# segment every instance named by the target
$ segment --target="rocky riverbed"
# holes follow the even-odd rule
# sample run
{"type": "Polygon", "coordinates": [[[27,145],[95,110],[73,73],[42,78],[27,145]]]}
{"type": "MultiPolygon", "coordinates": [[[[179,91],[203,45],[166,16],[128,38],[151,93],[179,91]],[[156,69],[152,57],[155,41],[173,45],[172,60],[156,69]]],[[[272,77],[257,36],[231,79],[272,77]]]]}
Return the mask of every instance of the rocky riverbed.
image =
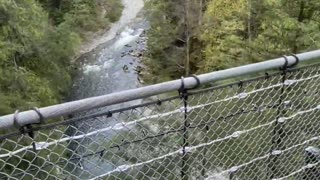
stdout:
{"type": "MultiPolygon", "coordinates": [[[[135,88],[142,86],[143,81],[138,77],[141,70],[141,59],[145,50],[147,38],[145,33],[149,25],[142,15],[143,0],[123,0],[125,7],[122,16],[118,22],[114,24],[110,31],[87,47],[88,52],[84,54],[76,61],[80,63],[78,72],[75,78],[69,101],[87,98],[135,88]]],[[[87,150],[91,148],[90,142],[94,141],[99,144],[107,143],[105,139],[97,136],[96,139],[86,140],[81,140],[81,142],[73,142],[68,146],[76,153],[70,157],[76,156],[81,159],[71,163],[77,165],[77,167],[72,166],[68,171],[77,176],[83,174],[80,178],[87,179],[85,173],[98,176],[115,168],[114,165],[106,160],[102,160],[98,157],[93,156],[82,159],[81,156],[86,154],[87,150]],[[97,166],[102,167],[101,169],[96,169],[97,166]]],[[[90,127],[85,124],[87,122],[81,122],[74,125],[78,129],[76,132],[72,130],[65,132],[69,135],[74,135],[80,133],[85,133],[97,129],[113,125],[122,119],[115,117],[111,119],[90,120],[90,127]]],[[[116,105],[98,109],[93,111],[105,111],[120,108],[124,106],[123,104],[116,105]]],[[[100,135],[111,139],[113,135],[112,132],[100,135]]],[[[127,106],[139,103],[141,101],[135,101],[124,104],[127,106]]],[[[83,116],[83,114],[79,114],[76,116],[83,116]]]]}

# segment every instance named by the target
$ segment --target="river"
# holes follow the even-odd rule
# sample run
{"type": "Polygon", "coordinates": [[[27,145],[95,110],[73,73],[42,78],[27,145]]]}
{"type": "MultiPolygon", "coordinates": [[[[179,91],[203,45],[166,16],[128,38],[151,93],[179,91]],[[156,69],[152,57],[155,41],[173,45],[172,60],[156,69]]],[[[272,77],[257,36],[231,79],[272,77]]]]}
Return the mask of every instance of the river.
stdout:
{"type": "Polygon", "coordinates": [[[112,27],[105,35],[88,47],[90,49],[95,46],[95,48],[89,52],[82,55],[78,61],[83,63],[80,71],[74,82],[71,98],[73,100],[81,99],[94,96],[102,95],[124,90],[135,88],[139,86],[138,77],[134,70],[139,64],[139,58],[131,55],[136,54],[140,54],[144,51],[146,37],[143,36],[143,32],[147,25],[146,21],[141,16],[137,16],[143,7],[143,0],[122,0],[125,7],[120,20],[112,26],[112,27]],[[123,70],[124,65],[128,67],[128,71],[123,70]],[[97,42],[101,43],[97,46],[97,42]]]}
{"type": "MultiPolygon", "coordinates": [[[[141,86],[139,77],[136,70],[139,70],[141,56],[144,51],[146,42],[145,31],[148,27],[148,24],[141,13],[144,4],[143,0],[122,0],[124,7],[122,15],[119,21],[114,24],[111,29],[100,38],[93,41],[85,50],[87,53],[83,54],[77,61],[81,63],[81,67],[75,79],[69,100],[76,100],[96,96],[103,95],[130,89],[136,88],[141,86]]],[[[83,179],[87,179],[88,177],[97,176],[110,171],[115,168],[112,163],[95,156],[73,161],[72,163],[77,165],[67,166],[68,173],[83,179]]],[[[75,152],[70,158],[79,157],[94,151],[88,151],[91,147],[93,140],[97,144],[107,143],[105,138],[111,139],[113,135],[109,133],[102,136],[105,136],[94,139],[89,139],[71,143],[68,148],[75,152]]],[[[81,132],[87,132],[115,124],[118,118],[101,119],[91,121],[87,124],[86,122],[76,124],[77,129],[69,130],[67,133],[77,134],[81,132]]],[[[99,109],[104,111],[124,106],[122,103],[111,107],[99,109]]],[[[132,104],[139,103],[139,101],[134,101],[126,104],[126,106],[132,104]]]]}

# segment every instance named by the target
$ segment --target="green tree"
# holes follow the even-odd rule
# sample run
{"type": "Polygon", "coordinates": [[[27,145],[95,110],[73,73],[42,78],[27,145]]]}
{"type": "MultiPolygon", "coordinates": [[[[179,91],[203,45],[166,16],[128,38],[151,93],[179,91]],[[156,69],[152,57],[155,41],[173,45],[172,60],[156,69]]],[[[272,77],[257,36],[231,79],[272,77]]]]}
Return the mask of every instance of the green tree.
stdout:
{"type": "Polygon", "coordinates": [[[53,0],[14,0],[10,1],[4,0],[0,0],[0,83],[0,98],[2,102],[0,106],[0,114],[12,113],[16,109],[24,110],[34,106],[46,106],[61,101],[63,97],[67,94],[71,84],[73,67],[72,60],[81,42],[85,40],[87,31],[95,32],[101,28],[107,28],[109,23],[116,20],[120,16],[122,4],[116,0],[53,0]]]}
{"type": "MultiPolygon", "coordinates": [[[[0,0],[0,112],[0,116],[12,113],[17,109],[24,110],[34,107],[40,107],[55,104],[62,101],[69,91],[72,80],[72,74],[75,64],[72,60],[80,44],[86,37],[85,35],[87,31],[96,31],[100,28],[108,28],[108,23],[115,20],[120,16],[121,8],[121,2],[113,0],[22,0],[0,0]],[[112,8],[112,11],[102,10],[104,8],[112,8]]],[[[28,171],[27,175],[22,175],[16,178],[31,179],[35,178],[44,179],[51,175],[57,177],[58,169],[51,170],[52,166],[47,166],[49,174],[30,170],[32,164],[39,167],[46,167],[44,159],[50,156],[51,160],[56,161],[58,157],[53,157],[52,154],[59,154],[59,157],[66,157],[68,153],[65,148],[59,147],[55,147],[49,154],[43,151],[36,154],[29,151],[18,154],[0,161],[1,171],[14,177],[20,175],[15,175],[18,167],[21,170],[28,171]]],[[[25,136],[1,141],[1,147],[3,151],[12,151],[21,146],[27,146],[31,144],[31,139],[25,136]]],[[[53,139],[60,138],[59,134],[43,131],[34,138],[39,142],[49,138],[53,139]]],[[[0,130],[0,134],[12,132],[12,128],[8,130],[0,130]]],[[[61,132],[65,131],[62,127],[61,132]]]]}
{"type": "Polygon", "coordinates": [[[54,103],[53,92],[49,86],[49,80],[38,76],[34,71],[27,66],[31,64],[36,63],[41,59],[34,56],[38,50],[38,45],[45,36],[45,30],[47,26],[46,15],[38,5],[32,0],[26,0],[17,2],[1,0],[0,7],[0,12],[5,18],[1,19],[0,30],[0,55],[0,66],[1,70],[0,83],[0,95],[3,103],[0,108],[0,113],[7,113],[13,110],[10,108],[19,108],[23,109],[27,106],[45,105],[54,103]]]}
{"type": "Polygon", "coordinates": [[[151,28],[148,32],[148,38],[147,52],[144,62],[148,68],[146,72],[152,76],[146,76],[146,80],[150,82],[157,82],[179,77],[183,75],[188,75],[195,72],[198,68],[197,64],[202,54],[202,44],[199,38],[200,26],[202,23],[201,19],[205,8],[205,1],[188,0],[186,1],[181,0],[177,1],[169,0],[162,0],[158,1],[152,0],[147,3],[148,17],[151,24],[151,28]]]}
{"type": "Polygon", "coordinates": [[[205,44],[205,58],[201,66],[201,72],[217,70],[244,64],[256,62],[266,59],[277,57],[286,54],[301,52],[319,48],[319,2],[314,0],[309,1],[303,0],[290,1],[286,0],[275,1],[271,0],[247,0],[235,1],[231,0],[225,1],[216,0],[210,2],[204,18],[204,22],[202,39],[205,44]]]}

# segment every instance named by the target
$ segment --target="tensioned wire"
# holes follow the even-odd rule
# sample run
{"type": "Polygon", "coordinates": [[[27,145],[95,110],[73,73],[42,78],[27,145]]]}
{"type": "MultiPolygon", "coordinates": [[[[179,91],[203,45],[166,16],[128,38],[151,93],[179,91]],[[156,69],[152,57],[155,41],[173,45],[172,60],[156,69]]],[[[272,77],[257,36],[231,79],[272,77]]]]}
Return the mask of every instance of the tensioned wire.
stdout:
{"type": "MultiPolygon", "coordinates": [[[[279,83],[274,85],[259,89],[250,92],[244,93],[240,93],[234,96],[208,103],[190,107],[187,108],[188,110],[189,111],[218,103],[223,102],[229,101],[235,99],[243,99],[249,96],[249,95],[261,92],[279,87],[286,85],[286,86],[296,84],[296,83],[305,81],[320,77],[320,75],[316,75],[307,78],[295,80],[287,80],[283,83],[279,83]]],[[[96,132],[91,132],[84,135],[80,135],[76,137],[64,138],[65,140],[63,141],[78,139],[89,135],[93,135],[99,133],[111,130],[120,130],[129,126],[137,124],[137,123],[152,119],[164,117],[172,115],[172,114],[181,113],[181,109],[176,109],[176,110],[164,113],[149,116],[141,118],[137,120],[128,122],[126,123],[122,122],[117,124],[116,125],[101,129],[94,131],[96,132]]],[[[61,125],[60,123],[55,123],[53,123],[53,124],[41,126],[42,127],[35,128],[32,130],[38,130],[45,129],[61,125]]],[[[108,111],[107,113],[103,113],[103,115],[111,115],[109,114],[118,111],[116,110],[114,111],[108,111]]],[[[91,115],[90,118],[101,117],[99,116],[91,115]]],[[[78,118],[69,121],[77,122],[78,118]]],[[[7,136],[11,136],[16,133],[12,133],[7,136]]],[[[60,122],[63,124],[67,123],[65,122],[60,122]]],[[[126,109],[130,109],[132,108],[128,108],[126,109]]],[[[102,114],[97,113],[100,115],[102,114]]],[[[139,106],[141,105],[136,105],[139,106]]]]}
{"type": "MultiPolygon", "coordinates": [[[[144,117],[137,120],[125,123],[119,123],[111,127],[107,127],[107,128],[96,130],[98,131],[88,133],[84,135],[80,135],[75,137],[63,138],[64,141],[77,139],[82,138],[85,136],[92,135],[106,131],[113,130],[120,130],[129,126],[134,125],[138,123],[146,120],[158,118],[168,116],[177,113],[182,112],[180,111],[182,110],[178,109],[176,110],[160,114],[144,117]]],[[[104,115],[109,116],[116,112],[121,112],[125,110],[134,109],[138,108],[136,107],[141,107],[141,105],[137,105],[132,107],[101,113],[98,113],[81,118],[77,118],[61,122],[46,125],[32,129],[34,131],[50,128],[64,124],[79,121],[79,119],[83,120],[88,118],[92,118],[99,117],[104,115]]],[[[259,89],[249,92],[245,93],[241,93],[237,95],[220,100],[213,102],[205,104],[195,106],[191,107],[188,107],[188,111],[189,111],[207,106],[212,105],[216,103],[223,102],[235,99],[242,99],[247,97],[248,95],[260,92],[278,87],[282,87],[283,83],[280,83],[275,85],[274,85],[264,88],[259,89]]],[[[316,75],[316,76],[309,77],[304,79],[294,80],[288,80],[284,82],[285,85],[291,85],[300,82],[320,77],[320,75],[316,75]]],[[[21,132],[17,132],[15,133],[9,134],[2,137],[0,137],[0,140],[4,139],[10,136],[11,137],[18,134],[21,134],[21,132]]],[[[177,97],[173,97],[165,100],[165,101],[169,101],[177,97]]],[[[155,103],[153,102],[144,104],[146,106],[150,105],[155,103]]]]}
{"type": "MultiPolygon", "coordinates": [[[[191,152],[199,148],[215,144],[215,143],[224,141],[240,137],[242,135],[256,130],[262,128],[269,126],[273,124],[279,120],[277,119],[265,124],[257,126],[253,128],[245,130],[233,132],[233,133],[225,137],[218,139],[205,143],[199,144],[200,145],[186,147],[186,152],[191,152]]],[[[147,161],[134,164],[126,165],[122,165],[107,173],[101,175],[94,178],[91,179],[94,179],[101,178],[112,174],[116,172],[122,172],[130,169],[136,167],[151,163],[158,160],[164,159],[177,154],[181,153],[182,149],[181,147],[180,149],[155,158],[153,159],[147,160],[147,161]]],[[[294,118],[300,115],[320,110],[320,104],[314,108],[303,111],[300,111],[289,117],[283,117],[283,119],[281,119],[286,121],[294,118]]],[[[284,150],[280,150],[276,151],[272,151],[275,152],[273,153],[280,154],[286,151],[284,150]]],[[[310,140],[318,140],[320,137],[315,137],[310,140]]],[[[293,148],[286,148],[290,150],[293,148]]],[[[268,156],[264,156],[265,159],[268,156]]],[[[306,143],[309,142],[308,140],[306,143]]]]}
{"type": "MultiPolygon", "coordinates": [[[[242,135],[273,124],[276,122],[281,120],[282,124],[285,121],[292,119],[300,115],[320,110],[320,105],[319,105],[314,108],[303,111],[300,111],[288,117],[283,117],[279,119],[276,119],[268,123],[257,126],[250,129],[239,131],[234,132],[231,134],[225,137],[218,139],[205,143],[200,144],[195,146],[186,147],[186,152],[191,152],[201,147],[205,147],[206,146],[215,144],[215,143],[224,141],[240,137],[242,135]]],[[[267,154],[264,156],[256,158],[246,163],[236,166],[233,167],[227,170],[220,172],[222,174],[228,172],[236,171],[238,169],[253,163],[259,160],[265,159],[274,154],[278,155],[297,147],[304,145],[312,141],[320,140],[320,136],[317,136],[298,144],[292,146],[284,150],[275,150],[271,153],[267,154]]],[[[118,167],[111,171],[100,176],[98,176],[92,179],[94,179],[104,177],[110,175],[115,172],[120,172],[125,171],[132,168],[156,161],[162,159],[181,153],[182,149],[180,149],[175,151],[144,162],[139,163],[130,165],[123,165],[118,167]]],[[[94,153],[91,154],[95,155],[99,153],[102,153],[104,150],[94,153]]],[[[91,155],[84,155],[83,157],[87,157],[91,155]]],[[[81,158],[81,157],[77,157],[79,158],[74,158],[74,160],[81,158]]],[[[17,174],[21,174],[22,173],[18,173],[13,175],[16,176],[17,174]]],[[[57,164],[64,163],[62,162],[58,162],[57,164]]],[[[71,160],[70,158],[69,161],[71,160]]],[[[28,170],[31,171],[33,170],[28,170]]]]}
{"type": "MultiPolygon", "coordinates": [[[[99,151],[83,155],[80,157],[76,157],[68,159],[63,160],[55,163],[51,163],[47,165],[46,165],[42,168],[45,168],[49,166],[54,166],[54,164],[63,164],[68,162],[69,161],[82,159],[88,157],[104,154],[107,150],[115,148],[119,149],[124,146],[141,142],[151,139],[165,136],[183,131],[183,127],[179,129],[164,132],[153,136],[148,136],[141,139],[139,139],[131,141],[125,141],[120,144],[113,145],[107,148],[105,148],[99,151]]],[[[189,129],[204,127],[212,124],[219,120],[227,120],[233,117],[253,112],[260,112],[260,109],[269,108],[276,108],[280,105],[276,104],[272,104],[265,106],[261,106],[247,110],[239,110],[239,111],[229,115],[225,116],[221,116],[215,119],[208,120],[207,122],[198,124],[197,125],[189,126],[189,129]]],[[[38,168],[32,168],[34,169],[29,169],[28,172],[38,170],[38,168]]],[[[17,176],[24,173],[17,173],[13,176],[17,176]]],[[[28,149],[32,149],[31,145],[28,149]]]]}
{"type": "MultiPolygon", "coordinates": [[[[33,131],[37,131],[45,129],[49,129],[55,127],[55,126],[66,125],[87,120],[89,121],[93,119],[94,118],[113,115],[111,114],[122,112],[152,105],[160,105],[164,102],[167,102],[178,99],[181,97],[179,96],[174,96],[169,98],[159,99],[156,101],[149,102],[124,108],[102,112],[94,113],[86,116],[73,118],[66,120],[35,127],[34,128],[25,130],[24,133],[27,133],[33,131]]],[[[188,95],[193,95],[202,93],[210,91],[217,90],[225,88],[234,86],[235,85],[239,85],[239,83],[248,83],[262,79],[266,79],[279,75],[284,72],[280,71],[278,72],[274,72],[269,74],[267,73],[264,75],[239,81],[207,88],[198,90],[193,90],[188,92],[188,95]]],[[[312,64],[300,67],[293,68],[286,70],[289,72],[293,72],[297,71],[316,66],[320,66],[320,63],[315,63],[313,64],[312,64]]],[[[17,131],[18,132],[10,133],[5,135],[1,135],[0,137],[0,141],[7,138],[20,135],[22,134],[21,132],[17,131]]]]}
{"type": "MultiPolygon", "coordinates": [[[[86,111],[92,109],[125,102],[132,100],[141,99],[178,90],[181,86],[181,80],[173,80],[157,84],[143,87],[136,89],[124,91],[112,94],[103,95],[76,101],[68,102],[64,103],[41,108],[39,110],[43,115],[47,119],[60,117],[81,111],[86,111]]],[[[201,83],[206,84],[212,82],[216,82],[228,79],[232,79],[238,76],[244,76],[269,70],[273,70],[279,68],[290,68],[298,62],[306,62],[320,58],[320,50],[317,50],[295,55],[287,56],[261,62],[223,70],[199,75],[197,76],[201,83]]],[[[19,119],[15,118],[18,114],[11,114],[0,117],[3,121],[0,122],[2,128],[8,127],[19,126],[28,125],[39,122],[39,113],[34,110],[19,112],[19,119]]],[[[189,77],[185,79],[186,87],[190,88],[198,84],[195,78],[189,77]]]]}
{"type": "MultiPolygon", "coordinates": [[[[139,107],[144,107],[140,105],[136,105],[138,106],[134,106],[126,108],[116,110],[112,111],[104,112],[104,116],[108,116],[111,113],[121,112],[126,110],[135,109],[139,107]]],[[[162,102],[168,101],[179,98],[180,97],[171,97],[173,98],[168,98],[164,100],[148,103],[142,104],[146,106],[149,105],[158,104],[162,102]]],[[[305,79],[303,79],[297,80],[293,82],[290,83],[293,83],[300,82],[304,80],[308,80],[319,76],[313,76],[305,79]]],[[[239,82],[235,83],[231,83],[227,85],[221,86],[220,87],[221,88],[223,88],[231,85],[235,85],[239,83],[239,82]]],[[[238,95],[233,98],[241,98],[241,97],[242,96],[242,98],[246,97],[243,93],[241,96],[239,95],[238,95]]],[[[98,114],[93,114],[83,118],[91,118],[98,114]]],[[[74,122],[78,121],[75,119],[71,119],[70,121],[69,119],[69,124],[72,120],[74,122]]],[[[196,126],[200,127],[198,126],[204,126],[208,123],[204,123],[206,124],[200,124],[196,126]]],[[[189,107],[192,111],[192,109],[196,109],[198,107],[189,107]]],[[[98,152],[92,154],[97,154],[102,152],[100,151],[98,152]]],[[[259,78],[265,78],[267,77],[265,76],[263,76],[259,78]]],[[[113,147],[119,147],[119,145],[115,146],[113,147]]],[[[252,81],[252,79],[251,79],[247,82],[252,81]]],[[[219,88],[215,87],[215,89],[220,89],[219,88]]],[[[89,155],[84,155],[84,157],[88,156],[89,155]]],[[[269,77],[273,75],[267,75],[269,77]]],[[[240,112],[240,114],[242,113],[246,113],[244,112],[240,112]]],[[[159,137],[159,135],[158,135],[154,137],[159,137]]],[[[63,124],[67,123],[68,122],[64,122],[63,124]]],[[[146,139],[151,138],[153,137],[149,137],[146,139]]],[[[144,141],[142,140],[136,140],[139,141],[144,141]]],[[[125,142],[124,144],[128,143],[129,142],[125,142]]],[[[179,130],[175,130],[178,132],[179,132],[179,130]]],[[[254,79],[258,79],[258,78],[254,78],[254,79]]],[[[248,111],[252,111],[254,110],[250,110],[248,111]]],[[[189,128],[193,128],[195,127],[191,127],[189,128]]],[[[213,88],[209,89],[212,90],[212,89],[213,88]]],[[[260,90],[256,91],[259,92],[259,91],[260,90]]],[[[275,73],[278,74],[280,73],[275,73]]],[[[241,81],[244,82],[246,81],[241,81]]],[[[279,105],[275,106],[276,107],[279,105]]],[[[200,106],[203,107],[205,106],[200,106]]],[[[202,91],[201,93],[203,93],[202,91]]],[[[195,92],[194,94],[196,94],[195,92]]],[[[232,97],[231,99],[233,99],[232,97]]],[[[232,114],[231,116],[233,116],[232,114]]],[[[154,118],[156,118],[155,116],[154,118]]],[[[226,116],[225,118],[227,118],[226,116]]]]}

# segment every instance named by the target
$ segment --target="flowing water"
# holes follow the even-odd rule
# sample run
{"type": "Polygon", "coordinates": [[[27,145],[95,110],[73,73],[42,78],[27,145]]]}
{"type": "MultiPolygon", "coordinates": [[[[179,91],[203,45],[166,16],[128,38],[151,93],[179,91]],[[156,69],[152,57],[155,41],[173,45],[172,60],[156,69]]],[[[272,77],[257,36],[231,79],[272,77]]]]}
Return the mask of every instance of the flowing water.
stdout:
{"type": "Polygon", "coordinates": [[[143,37],[143,32],[147,25],[146,21],[142,17],[137,17],[143,6],[143,0],[122,0],[125,7],[122,15],[119,21],[113,25],[111,29],[99,40],[100,45],[91,51],[83,55],[78,60],[83,63],[82,67],[75,81],[71,98],[72,100],[81,99],[89,97],[107,94],[114,92],[135,88],[140,85],[137,80],[138,77],[134,70],[139,64],[139,58],[132,56],[129,52],[133,52],[132,54],[140,54],[143,50],[145,46],[145,37],[143,37]],[[123,71],[123,66],[128,66],[128,71],[123,71]]]}
{"type": "MultiPolygon", "coordinates": [[[[143,0],[122,0],[125,7],[120,20],[112,26],[112,27],[101,39],[97,40],[88,48],[89,52],[81,56],[78,61],[83,63],[76,78],[75,79],[71,95],[69,100],[74,100],[103,95],[134,88],[141,86],[136,69],[139,69],[140,63],[140,57],[145,48],[146,39],[144,31],[148,28],[148,22],[139,14],[144,6],[143,0]]],[[[90,141],[82,140],[79,146],[79,142],[74,142],[69,146],[78,156],[79,160],[72,162],[78,166],[69,168],[68,171],[75,175],[85,179],[89,176],[80,174],[85,171],[93,175],[100,175],[109,171],[115,168],[113,164],[96,156],[83,158],[82,160],[79,156],[84,155],[90,151],[87,151],[90,141]],[[102,167],[102,169],[97,169],[96,166],[102,167]]],[[[114,125],[119,119],[114,118],[110,119],[102,119],[103,123],[101,125],[101,119],[98,121],[91,121],[89,127],[85,123],[79,123],[75,125],[81,132],[88,132],[106,126],[114,125]]],[[[102,135],[105,137],[92,140],[97,143],[107,143],[105,138],[112,139],[112,133],[102,135]]],[[[123,104],[110,107],[99,109],[104,111],[116,108],[120,108],[123,104]]],[[[66,134],[78,134],[73,130],[69,130],[66,134]]],[[[139,101],[134,101],[130,104],[139,103],[139,101]]]]}
{"type": "Polygon", "coordinates": [[[144,0],[122,0],[124,7],[120,20],[112,25],[111,29],[105,33],[102,37],[91,40],[93,41],[88,46],[82,49],[82,52],[89,52],[96,48],[97,48],[97,46],[105,43],[115,38],[120,30],[125,26],[126,26],[134,20],[135,20],[139,12],[140,12],[144,5],[144,0]]]}

